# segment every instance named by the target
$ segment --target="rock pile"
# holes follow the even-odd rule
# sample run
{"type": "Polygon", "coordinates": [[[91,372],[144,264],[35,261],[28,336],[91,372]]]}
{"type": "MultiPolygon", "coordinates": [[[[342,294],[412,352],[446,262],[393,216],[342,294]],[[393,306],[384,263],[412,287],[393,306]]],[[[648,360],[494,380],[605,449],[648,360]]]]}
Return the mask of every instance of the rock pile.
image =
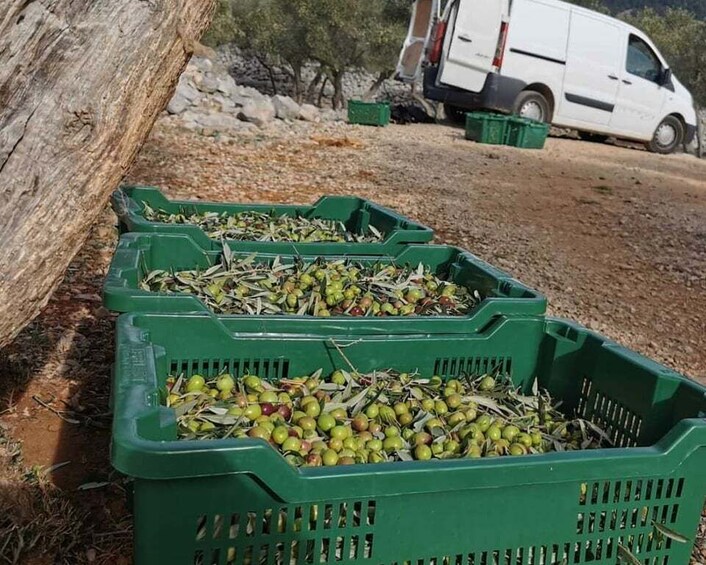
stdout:
{"type": "Polygon", "coordinates": [[[345,119],[345,111],[323,110],[309,104],[299,104],[289,96],[280,95],[268,96],[253,88],[237,84],[224,66],[202,57],[194,57],[181,77],[174,96],[167,107],[168,114],[178,117],[184,127],[202,132],[207,135],[217,133],[235,133],[257,128],[264,128],[278,120],[287,122],[304,121],[309,122],[332,121],[340,121],[345,119]]]}

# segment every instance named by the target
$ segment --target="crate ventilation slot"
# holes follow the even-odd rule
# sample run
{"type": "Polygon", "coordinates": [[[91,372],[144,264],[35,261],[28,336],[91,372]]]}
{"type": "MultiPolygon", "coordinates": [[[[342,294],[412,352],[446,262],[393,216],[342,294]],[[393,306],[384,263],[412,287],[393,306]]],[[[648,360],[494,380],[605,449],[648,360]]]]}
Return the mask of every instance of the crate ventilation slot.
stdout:
{"type": "Polygon", "coordinates": [[[213,377],[223,373],[230,373],[236,378],[249,374],[254,374],[269,380],[283,379],[289,377],[289,360],[284,359],[177,359],[170,362],[170,373],[178,375],[182,374],[188,377],[194,374],[199,374],[209,377],[213,377]]]}
{"type": "Polygon", "coordinates": [[[577,411],[579,416],[591,421],[602,428],[616,447],[633,447],[638,445],[638,441],[642,428],[642,418],[620,403],[612,399],[599,390],[590,379],[584,377],[577,411]]]}
{"type": "MultiPolygon", "coordinates": [[[[482,551],[439,557],[395,561],[388,565],[550,565],[588,563],[597,561],[610,562],[618,562],[616,545],[620,544],[627,547],[628,541],[621,538],[560,544],[533,546],[515,549],[488,551],[482,551]]],[[[660,555],[643,559],[642,563],[646,565],[669,565],[669,557],[660,555]]]]}
{"type": "Polygon", "coordinates": [[[457,377],[463,375],[473,377],[488,374],[511,374],[511,369],[512,363],[511,358],[501,357],[473,357],[465,358],[458,357],[454,358],[437,358],[434,365],[434,374],[447,377],[457,377]]]}
{"type": "Polygon", "coordinates": [[[293,565],[334,563],[372,559],[376,505],[375,501],[359,501],[355,502],[326,503],[221,514],[198,516],[195,525],[195,541],[205,547],[194,553],[193,565],[254,565],[269,563],[277,565],[293,565]]]}

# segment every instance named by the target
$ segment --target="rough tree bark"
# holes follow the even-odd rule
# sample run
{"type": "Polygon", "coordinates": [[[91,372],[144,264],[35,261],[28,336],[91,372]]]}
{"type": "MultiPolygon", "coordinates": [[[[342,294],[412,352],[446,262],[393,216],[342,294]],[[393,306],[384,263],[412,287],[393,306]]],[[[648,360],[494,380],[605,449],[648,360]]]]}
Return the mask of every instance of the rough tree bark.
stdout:
{"type": "Polygon", "coordinates": [[[210,22],[214,0],[1,0],[0,5],[0,347],[9,343],[30,320],[39,313],[60,281],[67,266],[86,238],[90,227],[127,170],[161,110],[168,101],[197,41],[210,22]]]}

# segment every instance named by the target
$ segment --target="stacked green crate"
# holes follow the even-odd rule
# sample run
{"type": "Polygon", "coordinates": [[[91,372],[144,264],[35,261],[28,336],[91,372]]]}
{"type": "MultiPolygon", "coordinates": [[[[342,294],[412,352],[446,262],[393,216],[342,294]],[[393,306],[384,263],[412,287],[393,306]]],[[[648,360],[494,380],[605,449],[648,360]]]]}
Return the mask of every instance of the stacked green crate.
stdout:
{"type": "Polygon", "coordinates": [[[691,543],[679,543],[662,532],[681,534],[694,541],[706,490],[706,389],[652,362],[569,322],[537,319],[503,319],[475,334],[357,337],[338,346],[327,336],[242,334],[239,322],[195,315],[136,314],[120,317],[117,334],[112,459],[115,468],[134,478],[135,560],[137,564],[311,563],[435,563],[589,563],[612,564],[636,555],[641,563],[688,563],[691,543]],[[501,366],[521,390],[529,394],[535,381],[563,403],[563,409],[600,424],[616,448],[497,458],[398,462],[339,467],[293,468],[265,441],[256,439],[178,440],[175,412],[160,405],[167,374],[216,376],[226,371],[237,377],[251,373],[272,380],[348,368],[349,362],[364,372],[391,367],[451,379],[501,366]]]}
{"type": "MultiPolygon", "coordinates": [[[[114,381],[113,466],[134,479],[135,559],[136,564],[269,564],[350,563],[381,564],[612,563],[637,559],[643,563],[687,563],[691,544],[677,541],[683,535],[693,542],[706,489],[706,389],[573,323],[545,318],[546,298],[462,249],[420,244],[431,240],[431,231],[372,203],[357,199],[323,199],[313,207],[266,207],[277,213],[338,220],[351,233],[363,234],[369,226],[386,235],[381,242],[310,243],[216,240],[197,226],[153,222],[145,218],[146,206],[174,214],[205,213],[232,215],[254,206],[169,201],[153,189],[133,188],[117,194],[113,201],[124,233],[116,251],[104,288],[105,305],[119,313],[114,381]],[[262,439],[177,440],[176,411],[163,405],[168,375],[215,377],[226,372],[237,378],[253,373],[270,382],[310,374],[320,369],[326,374],[352,366],[362,372],[393,369],[450,379],[503,373],[526,395],[538,384],[560,402],[563,413],[577,415],[604,429],[614,448],[497,458],[396,462],[337,467],[295,468],[262,439]],[[150,292],[141,283],[154,272],[207,271],[226,259],[230,266],[244,260],[264,265],[308,264],[323,256],[323,260],[369,265],[419,266],[478,297],[470,311],[458,316],[337,316],[238,314],[215,312],[193,293],[150,292]]],[[[478,137],[488,140],[497,134],[481,129],[478,137]]]]}

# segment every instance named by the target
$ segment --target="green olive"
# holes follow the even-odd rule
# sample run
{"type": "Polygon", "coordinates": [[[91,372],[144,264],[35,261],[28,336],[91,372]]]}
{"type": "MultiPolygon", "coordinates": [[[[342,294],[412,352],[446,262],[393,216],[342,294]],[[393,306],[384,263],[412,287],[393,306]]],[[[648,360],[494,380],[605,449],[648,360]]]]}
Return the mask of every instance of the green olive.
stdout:
{"type": "Polygon", "coordinates": [[[216,387],[219,391],[224,392],[229,392],[233,390],[235,386],[235,382],[232,376],[228,374],[224,374],[219,376],[216,382],[216,387]]]}
{"type": "Polygon", "coordinates": [[[414,416],[408,412],[408,413],[403,414],[398,417],[399,424],[402,426],[407,426],[411,424],[414,420],[414,416]]]}
{"type": "Polygon", "coordinates": [[[298,452],[301,448],[302,443],[300,439],[295,437],[289,436],[282,444],[282,450],[285,452],[298,452]]]}
{"type": "Polygon", "coordinates": [[[322,461],[325,466],[333,466],[337,465],[339,458],[338,453],[332,449],[327,449],[322,455],[322,461]]]}
{"type": "Polygon", "coordinates": [[[253,375],[248,375],[243,379],[243,383],[248,390],[259,393],[263,391],[262,383],[261,379],[257,376],[253,375]]]}
{"type": "Polygon", "coordinates": [[[284,426],[277,426],[272,432],[271,436],[273,441],[278,445],[282,445],[289,436],[288,429],[284,426]]]}
{"type": "Polygon", "coordinates": [[[488,430],[492,422],[490,416],[484,414],[477,418],[475,422],[478,426],[479,430],[484,433],[488,430]]]}
{"type": "Polygon", "coordinates": [[[205,385],[205,379],[200,375],[194,375],[188,379],[186,386],[186,392],[198,392],[202,390],[205,385]]]}
{"type": "Polygon", "coordinates": [[[415,459],[420,460],[426,461],[431,459],[433,454],[431,448],[426,445],[417,445],[414,451],[414,455],[415,459]]]}
{"type": "Polygon", "coordinates": [[[501,428],[496,425],[491,425],[487,430],[485,435],[489,439],[496,442],[502,438],[502,432],[501,428]]]}
{"type": "Polygon", "coordinates": [[[447,404],[443,401],[441,400],[437,400],[434,404],[434,410],[437,415],[443,415],[447,413],[448,413],[448,408],[447,404]]]}
{"type": "Polygon", "coordinates": [[[342,425],[335,425],[330,431],[330,437],[333,439],[338,439],[343,440],[348,437],[349,433],[347,427],[342,425]]]}
{"type": "Polygon", "coordinates": [[[388,453],[393,453],[404,448],[404,442],[401,437],[397,436],[387,436],[383,442],[383,449],[388,453]]]}
{"type": "Polygon", "coordinates": [[[318,401],[314,402],[310,402],[305,406],[304,411],[306,415],[312,418],[317,418],[321,412],[321,408],[318,401]]]}
{"type": "Polygon", "coordinates": [[[351,423],[351,427],[358,432],[362,432],[368,429],[369,423],[368,417],[364,414],[360,413],[353,419],[351,423]]]}
{"type": "Polygon", "coordinates": [[[453,393],[453,394],[446,398],[446,403],[450,409],[457,409],[462,404],[463,400],[461,395],[457,393],[453,393]]]}
{"type": "Polygon", "coordinates": [[[345,376],[342,371],[338,370],[331,375],[331,382],[335,384],[340,386],[344,386],[347,382],[345,376]]]}
{"type": "Polygon", "coordinates": [[[250,404],[243,410],[243,416],[248,419],[252,421],[256,420],[258,418],[262,415],[261,408],[259,404],[250,404]]]}
{"type": "Polygon", "coordinates": [[[269,440],[270,436],[270,432],[265,428],[261,426],[257,426],[253,428],[248,432],[249,437],[261,439],[265,440],[269,440]]]}
{"type": "Polygon", "coordinates": [[[304,432],[311,431],[315,430],[318,422],[311,417],[307,416],[300,419],[297,423],[302,429],[304,432]]]}
{"type": "Polygon", "coordinates": [[[518,433],[515,439],[515,442],[520,444],[527,448],[532,447],[533,443],[533,439],[531,435],[526,433],[518,433]]]}
{"type": "Polygon", "coordinates": [[[378,439],[371,439],[366,443],[366,447],[368,450],[376,452],[377,451],[381,451],[383,448],[383,444],[382,440],[378,439]]]}
{"type": "Polygon", "coordinates": [[[494,378],[487,376],[480,381],[479,386],[479,390],[484,392],[488,392],[494,390],[496,383],[494,378]]]}
{"type": "Polygon", "coordinates": [[[336,420],[331,414],[325,413],[319,416],[317,422],[318,428],[324,433],[328,432],[336,426],[336,420]]]}
{"type": "Polygon", "coordinates": [[[508,425],[503,429],[502,433],[502,437],[512,443],[515,438],[520,432],[519,428],[513,425],[508,425]]]}
{"type": "Polygon", "coordinates": [[[459,411],[460,412],[455,412],[448,417],[447,421],[450,426],[455,426],[460,423],[465,421],[466,417],[464,413],[459,411]]]}
{"type": "Polygon", "coordinates": [[[513,456],[518,456],[527,454],[527,450],[525,446],[521,444],[515,443],[511,444],[508,450],[509,454],[513,456]]]}

